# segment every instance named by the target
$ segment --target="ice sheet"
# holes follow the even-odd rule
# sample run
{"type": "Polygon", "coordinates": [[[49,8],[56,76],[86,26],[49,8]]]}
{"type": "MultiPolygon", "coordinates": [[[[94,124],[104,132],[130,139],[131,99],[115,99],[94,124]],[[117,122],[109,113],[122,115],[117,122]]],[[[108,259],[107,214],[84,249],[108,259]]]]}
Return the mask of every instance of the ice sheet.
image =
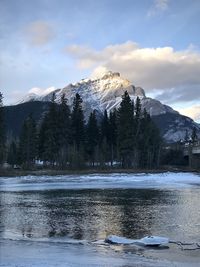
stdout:
{"type": "Polygon", "coordinates": [[[167,173],[143,174],[127,174],[123,173],[107,174],[76,175],[48,176],[27,176],[10,178],[4,177],[0,177],[0,191],[22,191],[43,190],[66,189],[103,189],[132,188],[169,188],[167,189],[181,188],[191,186],[200,186],[200,175],[193,173],[181,173],[165,172],[167,173]]]}

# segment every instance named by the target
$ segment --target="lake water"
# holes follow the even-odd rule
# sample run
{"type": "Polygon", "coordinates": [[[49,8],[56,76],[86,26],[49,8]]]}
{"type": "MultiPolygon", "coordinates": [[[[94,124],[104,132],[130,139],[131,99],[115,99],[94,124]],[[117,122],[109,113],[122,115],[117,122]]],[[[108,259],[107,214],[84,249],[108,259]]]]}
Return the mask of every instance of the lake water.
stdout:
{"type": "MultiPolygon", "coordinates": [[[[174,244],[161,248],[150,248],[133,245],[126,246],[105,244],[104,240],[107,235],[111,234],[134,239],[150,235],[169,237],[170,240],[200,244],[200,175],[187,173],[140,174],[118,174],[105,174],[56,176],[52,177],[46,176],[36,177],[32,176],[9,178],[0,177],[0,254],[1,258],[0,266],[92,266],[182,266],[200,266],[200,250],[181,250],[181,247],[174,244]]],[[[195,246],[190,244],[189,249],[195,246]]]]}

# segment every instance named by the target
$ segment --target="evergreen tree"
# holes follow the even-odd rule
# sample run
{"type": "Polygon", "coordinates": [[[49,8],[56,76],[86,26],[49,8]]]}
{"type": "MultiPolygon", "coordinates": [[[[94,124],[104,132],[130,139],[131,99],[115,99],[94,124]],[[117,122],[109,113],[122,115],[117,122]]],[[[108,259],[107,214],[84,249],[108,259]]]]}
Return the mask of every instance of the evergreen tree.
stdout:
{"type": "Polygon", "coordinates": [[[4,117],[3,110],[3,96],[1,92],[0,93],[0,165],[3,161],[5,156],[5,145],[6,141],[5,132],[4,117]]]}
{"type": "Polygon", "coordinates": [[[44,137],[44,147],[43,158],[45,162],[49,162],[52,166],[54,166],[58,158],[59,144],[59,137],[58,132],[59,134],[58,123],[58,118],[57,105],[55,102],[55,94],[53,94],[48,113],[47,113],[45,117],[45,121],[43,123],[41,130],[43,131],[40,135],[41,138],[44,137]]]}
{"type": "Polygon", "coordinates": [[[101,121],[101,141],[105,138],[108,144],[109,136],[109,121],[107,111],[106,109],[104,112],[104,115],[101,121]]]}
{"type": "Polygon", "coordinates": [[[65,94],[63,94],[61,98],[61,103],[58,108],[58,116],[57,114],[58,120],[58,126],[57,124],[58,130],[58,149],[59,153],[58,157],[59,161],[59,165],[63,168],[66,166],[67,162],[69,159],[69,148],[71,136],[70,138],[71,131],[70,126],[71,126],[70,115],[70,110],[68,105],[67,104],[67,100],[65,96],[65,94]]]}
{"type": "Polygon", "coordinates": [[[93,167],[96,159],[97,150],[99,139],[99,130],[98,128],[96,114],[94,110],[90,115],[87,125],[86,130],[86,150],[89,157],[89,159],[92,163],[93,167]]]}
{"type": "Polygon", "coordinates": [[[139,151],[140,155],[139,160],[139,167],[144,168],[153,168],[158,167],[159,163],[160,156],[161,142],[160,134],[158,129],[152,120],[149,114],[144,109],[143,117],[141,121],[141,132],[139,140],[139,151]]]}
{"type": "Polygon", "coordinates": [[[139,159],[139,167],[144,168],[148,167],[147,166],[148,158],[149,138],[150,138],[149,128],[150,116],[146,111],[145,108],[143,114],[143,115],[141,119],[140,126],[140,134],[138,137],[138,148],[140,152],[139,159]]]}
{"type": "Polygon", "coordinates": [[[123,169],[124,168],[131,168],[133,165],[133,156],[134,136],[134,106],[132,101],[131,100],[127,91],[126,90],[124,94],[122,97],[122,101],[118,110],[118,140],[119,152],[121,159],[123,169]]]}
{"type": "Polygon", "coordinates": [[[137,97],[135,103],[134,109],[135,109],[134,126],[134,167],[139,167],[140,148],[140,144],[139,140],[141,136],[141,127],[142,115],[141,106],[141,102],[139,97],[137,97]]]}
{"type": "Polygon", "coordinates": [[[100,158],[100,164],[103,165],[105,164],[105,162],[109,161],[109,139],[110,135],[109,128],[109,121],[108,117],[107,110],[105,110],[104,113],[103,117],[100,123],[100,140],[99,144],[100,158]]]}
{"type": "Polygon", "coordinates": [[[45,156],[45,145],[47,133],[48,123],[48,113],[46,113],[43,118],[38,128],[39,128],[38,139],[38,155],[39,159],[43,161],[45,163],[46,159],[47,160],[45,156]]]}
{"type": "Polygon", "coordinates": [[[135,109],[135,120],[139,122],[139,121],[141,118],[142,113],[141,110],[141,102],[139,97],[136,98],[135,109]]]}
{"type": "Polygon", "coordinates": [[[79,94],[76,94],[73,103],[71,118],[71,135],[72,149],[71,154],[72,158],[71,159],[72,167],[80,168],[83,164],[84,153],[83,149],[84,149],[85,136],[85,132],[84,117],[82,106],[82,100],[79,94]]]}
{"type": "Polygon", "coordinates": [[[116,157],[117,159],[117,113],[116,108],[115,110],[110,112],[109,121],[109,138],[110,154],[111,166],[113,166],[113,161],[116,157]]]}
{"type": "Polygon", "coordinates": [[[13,167],[18,163],[17,148],[16,142],[14,141],[12,141],[9,147],[8,151],[7,160],[8,164],[9,164],[13,167]]]}
{"type": "Polygon", "coordinates": [[[22,128],[19,141],[19,151],[18,149],[19,157],[19,161],[24,167],[28,168],[32,166],[33,165],[36,158],[37,152],[37,141],[36,124],[34,120],[31,115],[24,121],[22,128]]]}
{"type": "Polygon", "coordinates": [[[72,141],[78,151],[79,151],[81,147],[84,143],[85,134],[84,131],[84,116],[82,106],[82,100],[79,94],[76,94],[75,99],[74,97],[72,112],[71,118],[72,136],[72,141]]]}

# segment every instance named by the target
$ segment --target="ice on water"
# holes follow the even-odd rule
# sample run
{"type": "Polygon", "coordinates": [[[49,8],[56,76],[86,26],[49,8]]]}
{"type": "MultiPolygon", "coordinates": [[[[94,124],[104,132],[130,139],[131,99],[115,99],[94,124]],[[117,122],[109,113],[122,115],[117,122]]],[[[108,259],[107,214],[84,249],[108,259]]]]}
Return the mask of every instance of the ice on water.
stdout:
{"type": "Polygon", "coordinates": [[[139,174],[128,174],[124,173],[106,174],[75,175],[61,176],[29,176],[10,178],[0,178],[0,191],[15,191],[44,190],[44,188],[49,190],[58,189],[113,189],[122,188],[127,189],[136,188],[166,188],[170,189],[186,187],[196,185],[194,186],[200,185],[200,175],[193,173],[179,173],[168,172],[164,173],[160,173],[148,174],[143,173],[139,174]]]}

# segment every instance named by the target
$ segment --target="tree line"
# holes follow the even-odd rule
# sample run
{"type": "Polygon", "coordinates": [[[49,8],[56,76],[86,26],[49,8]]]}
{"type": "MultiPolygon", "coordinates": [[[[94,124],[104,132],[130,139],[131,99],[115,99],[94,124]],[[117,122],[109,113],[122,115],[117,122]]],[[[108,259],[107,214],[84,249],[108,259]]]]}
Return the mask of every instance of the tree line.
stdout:
{"type": "Polygon", "coordinates": [[[64,169],[68,168],[75,169],[79,169],[87,167],[100,167],[100,168],[117,166],[125,169],[134,168],[146,168],[150,169],[159,167],[161,145],[162,141],[158,129],[153,122],[149,114],[141,108],[141,103],[139,97],[135,101],[132,101],[127,91],[123,95],[119,108],[112,111],[108,114],[106,110],[102,116],[97,115],[96,109],[91,112],[87,121],[85,120],[82,100],[79,94],[75,95],[71,110],[68,105],[67,100],[63,93],[60,104],[55,103],[55,95],[53,95],[48,111],[43,116],[37,124],[31,114],[27,117],[23,124],[20,135],[18,140],[12,140],[6,147],[6,142],[5,129],[3,121],[3,111],[2,94],[0,94],[0,161],[6,161],[13,166],[18,165],[27,169],[32,168],[39,162],[44,166],[55,168],[64,169]]]}

